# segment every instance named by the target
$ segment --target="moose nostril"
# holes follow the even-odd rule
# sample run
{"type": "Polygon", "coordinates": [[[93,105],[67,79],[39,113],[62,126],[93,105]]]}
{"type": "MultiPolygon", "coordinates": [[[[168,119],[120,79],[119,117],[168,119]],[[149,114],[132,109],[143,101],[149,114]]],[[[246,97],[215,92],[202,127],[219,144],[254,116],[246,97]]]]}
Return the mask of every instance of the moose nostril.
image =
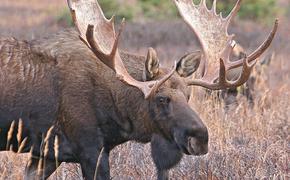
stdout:
{"type": "Polygon", "coordinates": [[[209,140],[209,137],[207,128],[198,128],[200,129],[196,129],[189,132],[192,132],[188,134],[193,137],[194,137],[199,141],[202,143],[207,144],[209,140]]]}
{"type": "Polygon", "coordinates": [[[167,97],[162,96],[158,97],[158,102],[161,104],[169,104],[170,102],[170,98],[168,97],[167,97]]]}

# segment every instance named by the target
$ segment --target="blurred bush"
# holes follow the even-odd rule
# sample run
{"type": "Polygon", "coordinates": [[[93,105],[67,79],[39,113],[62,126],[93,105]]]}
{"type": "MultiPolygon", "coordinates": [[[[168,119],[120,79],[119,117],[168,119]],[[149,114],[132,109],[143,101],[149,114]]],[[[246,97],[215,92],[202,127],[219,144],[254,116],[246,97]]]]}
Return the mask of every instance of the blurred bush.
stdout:
{"type": "Polygon", "coordinates": [[[139,5],[141,8],[141,14],[143,14],[145,18],[152,19],[150,18],[159,19],[165,19],[177,17],[177,10],[172,1],[168,0],[139,0],[136,5],[139,5]]]}
{"type": "Polygon", "coordinates": [[[105,13],[105,14],[108,19],[115,15],[117,20],[119,20],[123,18],[125,18],[128,20],[133,20],[134,15],[136,14],[138,10],[131,5],[133,4],[127,3],[123,3],[122,5],[120,1],[112,0],[99,0],[100,5],[105,13]]]}
{"type": "MultiPolygon", "coordinates": [[[[241,8],[239,12],[238,16],[243,19],[248,19],[261,22],[263,23],[267,23],[270,21],[272,22],[274,17],[278,16],[279,13],[282,13],[282,11],[279,11],[276,0],[243,0],[241,8]]],[[[228,14],[234,5],[235,1],[231,0],[221,0],[221,1],[218,5],[218,9],[228,14]]]]}
{"type": "MultiPolygon", "coordinates": [[[[175,18],[178,16],[177,10],[172,0],[113,0],[99,0],[100,5],[108,18],[115,14],[117,21],[124,17],[128,21],[149,21],[153,19],[156,20],[163,20],[175,18]]],[[[238,16],[243,19],[248,19],[264,23],[272,22],[274,17],[283,12],[282,10],[277,8],[276,0],[243,0],[241,8],[239,12],[238,16]]],[[[224,16],[228,14],[231,10],[236,2],[236,0],[218,0],[217,6],[218,11],[222,11],[224,16]]],[[[63,21],[67,21],[68,25],[72,25],[69,12],[67,10],[60,14],[57,20],[63,21]]],[[[211,8],[212,0],[207,0],[208,6],[211,8]]],[[[201,0],[193,0],[194,4],[198,4],[201,0]]],[[[287,8],[285,6],[285,13],[287,8]]]]}

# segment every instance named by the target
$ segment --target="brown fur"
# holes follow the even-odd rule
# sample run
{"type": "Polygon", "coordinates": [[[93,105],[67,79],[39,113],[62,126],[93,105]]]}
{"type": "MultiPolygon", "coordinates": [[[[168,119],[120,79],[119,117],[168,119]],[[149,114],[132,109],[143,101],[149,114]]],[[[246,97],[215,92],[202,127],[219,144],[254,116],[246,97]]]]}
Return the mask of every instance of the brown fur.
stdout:
{"type": "MultiPolygon", "coordinates": [[[[40,156],[40,150],[41,136],[53,125],[55,126],[50,141],[57,135],[60,139],[60,155],[58,161],[63,162],[80,162],[84,177],[88,179],[93,179],[97,159],[103,147],[97,179],[109,179],[109,164],[108,159],[110,150],[117,145],[129,140],[133,140],[145,143],[150,142],[153,135],[158,135],[163,148],[152,148],[153,158],[172,149],[172,160],[167,163],[160,164],[158,160],[154,159],[157,166],[159,179],[165,179],[169,176],[167,170],[179,162],[182,152],[199,155],[207,152],[208,135],[207,130],[200,119],[187,103],[190,93],[183,78],[176,73],[161,87],[154,97],[149,100],[145,100],[141,91],[123,83],[116,78],[114,72],[97,59],[87,46],[81,42],[76,31],[71,29],[59,33],[51,37],[33,41],[28,43],[10,39],[0,40],[0,101],[0,128],[7,131],[12,120],[22,118],[24,122],[24,136],[30,137],[26,148],[26,152],[34,144],[33,155],[40,156]]],[[[125,65],[131,75],[141,82],[145,63],[145,57],[124,53],[120,53],[125,65]]],[[[45,171],[46,178],[55,170],[54,161],[53,143],[50,143],[50,150],[47,156],[47,163],[45,171]]],[[[28,178],[35,177],[35,172],[37,160],[34,158],[27,171],[28,178]]],[[[5,131],[0,132],[0,150],[4,150],[5,138],[5,131]]],[[[162,76],[169,69],[160,69],[158,75],[162,76]]],[[[16,140],[12,142],[16,152],[17,148],[16,140]]]]}

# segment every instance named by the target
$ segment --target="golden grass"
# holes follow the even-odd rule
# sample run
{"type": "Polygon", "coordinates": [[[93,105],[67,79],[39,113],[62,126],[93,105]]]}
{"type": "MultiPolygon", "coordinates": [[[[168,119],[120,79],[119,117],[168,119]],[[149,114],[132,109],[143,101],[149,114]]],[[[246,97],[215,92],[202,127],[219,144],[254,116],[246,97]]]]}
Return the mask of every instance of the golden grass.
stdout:
{"type": "Polygon", "coordinates": [[[65,6],[66,8],[66,1],[52,0],[1,0],[0,7],[0,9],[5,17],[5,13],[9,14],[10,15],[5,18],[1,18],[0,21],[0,27],[10,28],[13,29],[15,28],[17,23],[17,28],[26,28],[33,27],[37,25],[42,23],[50,17],[56,15],[62,11],[65,6]],[[8,9],[12,12],[6,12],[8,9]]]}

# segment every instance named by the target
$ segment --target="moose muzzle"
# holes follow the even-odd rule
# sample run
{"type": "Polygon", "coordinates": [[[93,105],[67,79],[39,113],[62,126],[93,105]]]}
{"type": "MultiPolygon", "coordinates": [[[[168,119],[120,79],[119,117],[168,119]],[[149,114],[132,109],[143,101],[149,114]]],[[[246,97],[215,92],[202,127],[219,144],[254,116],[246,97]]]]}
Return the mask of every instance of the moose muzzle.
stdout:
{"type": "Polygon", "coordinates": [[[196,114],[195,112],[190,109],[191,113],[190,113],[190,117],[185,117],[180,119],[180,122],[183,122],[183,127],[178,127],[173,130],[173,133],[174,139],[179,148],[186,154],[189,155],[195,155],[197,156],[207,154],[208,150],[208,142],[209,140],[208,131],[206,127],[201,120],[196,114]]]}

